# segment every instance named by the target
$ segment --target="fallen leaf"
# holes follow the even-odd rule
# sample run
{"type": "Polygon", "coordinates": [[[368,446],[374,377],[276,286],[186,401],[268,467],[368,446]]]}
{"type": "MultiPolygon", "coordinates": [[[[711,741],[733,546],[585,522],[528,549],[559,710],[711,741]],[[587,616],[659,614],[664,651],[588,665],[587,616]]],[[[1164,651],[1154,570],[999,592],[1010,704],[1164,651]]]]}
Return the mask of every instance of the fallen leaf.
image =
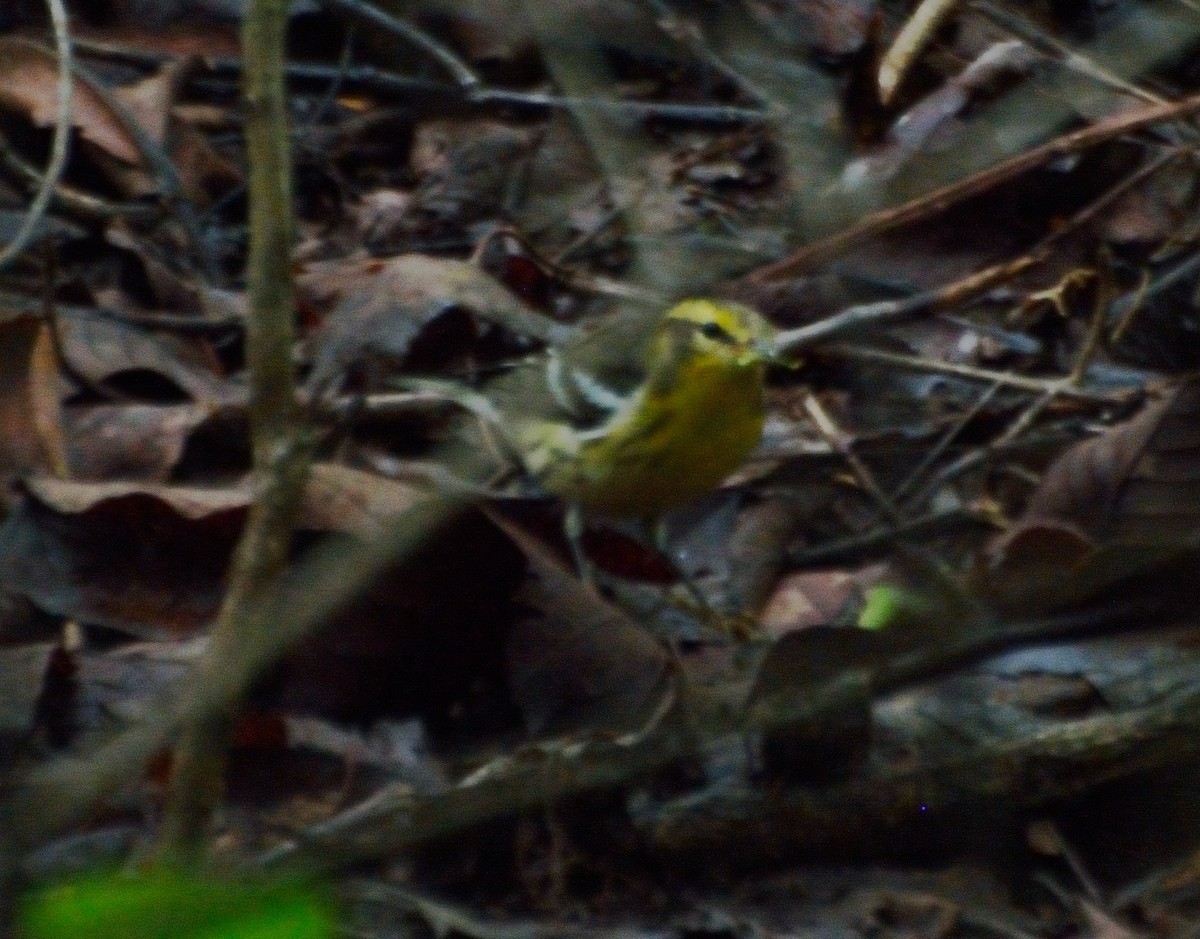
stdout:
{"type": "Polygon", "coordinates": [[[313,366],[308,382],[310,388],[323,388],[343,376],[347,370],[370,359],[401,361],[412,352],[415,341],[436,322],[454,313],[466,317],[465,327],[472,330],[499,325],[515,335],[547,343],[564,336],[567,330],[523,302],[492,277],[468,262],[410,254],[382,261],[340,262],[309,265],[297,280],[302,303],[314,308],[334,306],[313,341],[313,366]]]}
{"type": "MultiPolygon", "coordinates": [[[[58,106],[57,87],[59,69],[57,57],[51,49],[30,40],[10,36],[0,38],[0,105],[26,114],[33,123],[42,127],[51,127],[56,123],[58,106]]],[[[75,78],[72,104],[71,124],[86,139],[114,158],[131,165],[140,163],[140,151],[133,141],[126,123],[119,113],[88,83],[75,78]]]]}
{"type": "Polygon", "coordinates": [[[532,568],[532,578],[517,597],[532,612],[514,626],[506,648],[508,683],[530,735],[551,734],[583,729],[627,731],[643,726],[670,691],[670,658],[663,644],[564,568],[541,543],[517,526],[502,520],[500,524],[524,553],[532,568]]]}

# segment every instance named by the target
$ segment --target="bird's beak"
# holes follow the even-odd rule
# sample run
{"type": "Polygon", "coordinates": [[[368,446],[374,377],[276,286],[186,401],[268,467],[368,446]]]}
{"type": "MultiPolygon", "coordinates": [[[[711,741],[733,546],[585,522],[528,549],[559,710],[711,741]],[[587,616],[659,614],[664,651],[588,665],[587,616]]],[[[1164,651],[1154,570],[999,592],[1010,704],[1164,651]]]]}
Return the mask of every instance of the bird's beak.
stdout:
{"type": "Polygon", "coordinates": [[[761,361],[771,365],[792,369],[799,368],[802,363],[797,356],[784,353],[771,338],[756,339],[747,349],[745,356],[745,364],[755,361],[761,361]]]}
{"type": "Polygon", "coordinates": [[[769,340],[761,339],[754,339],[744,346],[737,360],[739,365],[745,366],[761,362],[771,362],[774,355],[773,345],[769,340]]]}

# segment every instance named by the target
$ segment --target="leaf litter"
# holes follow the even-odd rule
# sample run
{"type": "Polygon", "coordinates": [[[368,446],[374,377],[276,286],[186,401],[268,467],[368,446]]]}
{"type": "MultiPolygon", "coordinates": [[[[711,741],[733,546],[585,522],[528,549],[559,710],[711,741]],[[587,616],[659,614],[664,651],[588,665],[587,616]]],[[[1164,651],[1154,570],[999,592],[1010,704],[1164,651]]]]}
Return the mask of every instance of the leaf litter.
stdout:
{"type": "MultiPolygon", "coordinates": [[[[303,597],[306,557],[378,539],[449,493],[473,502],[263,676],[241,719],[217,845],[223,860],[271,866],[303,858],[340,872],[356,933],[723,935],[764,932],[913,937],[1179,934],[1195,916],[1196,637],[1196,353],[1200,220],[1194,141],[1200,25],[1193,3],[955,4],[921,27],[922,3],[581,4],[565,22],[543,3],[421,1],[400,10],[409,38],[355,26],[354,2],[296,10],[289,74],[297,181],[301,399],[321,441],[286,589],[303,597]],[[665,558],[624,525],[597,521],[587,538],[599,587],[581,582],[567,562],[555,507],[505,475],[503,448],[446,403],[407,389],[413,375],[479,385],[497,382],[534,414],[536,356],[578,342],[601,373],[621,371],[651,309],[681,295],[741,297],[802,338],[804,368],[770,376],[769,439],[719,494],[670,520],[665,558]],[[857,626],[870,605],[887,612],[882,632],[857,626]]],[[[49,767],[131,727],[172,695],[215,613],[253,488],[246,434],[243,145],[232,9],[196,4],[170,34],[119,4],[77,13],[76,148],[48,220],[55,233],[0,275],[5,368],[0,453],[7,489],[0,541],[6,763],[49,767]]],[[[0,56],[1,211],[21,213],[54,124],[56,63],[36,15],[0,56]]],[[[93,826],[42,836],[25,870],[42,879],[96,855],[116,864],[130,857],[129,824],[148,842],[169,753],[92,808],[93,826]]]]}

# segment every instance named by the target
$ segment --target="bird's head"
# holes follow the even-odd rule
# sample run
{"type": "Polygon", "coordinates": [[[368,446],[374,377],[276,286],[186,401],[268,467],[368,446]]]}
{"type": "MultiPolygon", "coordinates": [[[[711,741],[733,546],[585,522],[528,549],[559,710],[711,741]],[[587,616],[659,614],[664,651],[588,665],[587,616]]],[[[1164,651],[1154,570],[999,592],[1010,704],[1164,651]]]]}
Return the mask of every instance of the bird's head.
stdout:
{"type": "Polygon", "coordinates": [[[687,358],[695,357],[732,367],[758,366],[779,361],[774,340],[776,329],[757,312],[740,304],[699,299],[680,301],[663,315],[658,338],[660,354],[669,348],[675,355],[687,358]]]}

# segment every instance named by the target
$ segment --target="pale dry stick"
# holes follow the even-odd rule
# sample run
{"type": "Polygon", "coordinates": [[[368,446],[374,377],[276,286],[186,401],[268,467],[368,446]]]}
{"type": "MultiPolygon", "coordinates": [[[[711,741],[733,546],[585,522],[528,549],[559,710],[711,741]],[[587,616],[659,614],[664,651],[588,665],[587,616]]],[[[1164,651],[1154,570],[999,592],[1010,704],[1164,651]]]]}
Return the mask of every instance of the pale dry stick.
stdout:
{"type": "Polygon", "coordinates": [[[771,116],[758,109],[734,105],[697,105],[668,102],[647,102],[612,99],[586,95],[568,96],[502,89],[480,88],[467,95],[467,103],[479,107],[527,107],[544,111],[561,110],[580,112],[602,113],[635,122],[651,119],[722,126],[737,126],[767,121],[771,116]]]}
{"type": "Polygon", "coordinates": [[[909,321],[919,316],[953,307],[1019,274],[1035,263],[1033,258],[1026,257],[997,264],[941,287],[896,300],[880,301],[852,306],[823,319],[794,329],[781,331],[776,338],[776,345],[781,354],[792,354],[837,338],[842,338],[909,321]]]}
{"type": "Polygon", "coordinates": [[[407,22],[394,16],[363,0],[321,0],[322,6],[335,8],[400,37],[423,52],[444,69],[461,89],[468,90],[481,85],[481,79],[449,48],[407,22]]]}
{"type": "Polygon", "coordinates": [[[1079,354],[1067,378],[1076,387],[1082,384],[1088,370],[1101,346],[1106,331],[1109,313],[1115,294],[1111,264],[1107,264],[1099,274],[1099,284],[1093,308],[1089,330],[1079,354]]]}
{"type": "Polygon", "coordinates": [[[65,171],[69,152],[69,140],[73,117],[73,79],[74,75],[67,13],[62,0],[48,0],[58,64],[58,73],[56,85],[56,113],[50,160],[34,198],[16,234],[0,253],[0,268],[5,267],[26,250],[48,210],[53,194],[65,171]]]}
{"type": "Polygon", "coordinates": [[[1077,153],[1101,143],[1164,121],[1181,119],[1200,110],[1200,93],[1175,102],[1121,113],[1089,126],[1063,135],[967,177],[926,193],[900,205],[871,214],[854,225],[826,239],[799,249],[784,259],[756,270],[745,278],[748,282],[759,284],[788,279],[835,258],[873,238],[907,224],[939,214],[969,198],[988,191],[1052,160],[1077,153]]]}
{"type": "Polygon", "coordinates": [[[1129,396],[1125,393],[1104,393],[1071,386],[1066,378],[1045,379],[939,361],[922,357],[846,344],[823,347],[822,352],[838,359],[888,365],[913,371],[944,375],[986,384],[998,383],[1004,386],[1039,394],[1051,391],[1062,396],[1094,404],[1120,404],[1129,396]]]}
{"type": "Polygon", "coordinates": [[[949,483],[949,481],[981,463],[986,459],[1002,450],[1022,435],[1059,394],[1065,394],[1072,388],[1067,379],[1058,379],[1059,387],[1045,389],[1005,431],[1000,437],[983,447],[978,448],[946,466],[908,500],[909,504],[916,506],[922,505],[931,498],[935,491],[949,483]]]}
{"type": "Polygon", "coordinates": [[[1167,104],[1166,99],[1123,79],[1091,58],[1077,51],[1041,30],[1036,24],[1021,16],[1000,8],[987,0],[970,0],[969,4],[971,8],[999,27],[1034,47],[1061,57],[1062,64],[1117,91],[1136,97],[1148,103],[1159,105],[1167,104]]]}
{"type": "Polygon", "coordinates": [[[229,585],[209,637],[209,643],[185,689],[181,730],[159,841],[160,855],[174,861],[193,861],[203,857],[211,814],[219,801],[234,711],[239,699],[231,696],[212,709],[204,708],[212,689],[265,639],[256,633],[279,628],[261,620],[262,597],[280,590],[311,461],[314,439],[301,425],[294,392],[294,296],[290,256],[294,239],[292,180],[283,67],[288,0],[250,0],[243,23],[242,42],[247,64],[244,102],[247,113],[246,135],[249,167],[249,253],[247,279],[251,310],[247,333],[247,360],[250,394],[249,407],[256,495],[234,555],[229,585]]]}
{"type": "Polygon", "coordinates": [[[664,33],[687,48],[696,57],[749,94],[759,106],[765,106],[769,101],[769,96],[716,53],[705,40],[701,28],[694,22],[683,17],[662,0],[642,0],[653,10],[664,33]]]}
{"type": "Polygon", "coordinates": [[[921,53],[929,44],[938,30],[954,10],[959,0],[921,0],[884,55],[879,67],[877,82],[881,102],[886,106],[891,104],[903,81],[921,53]]]}
{"type": "MultiPolygon", "coordinates": [[[[1104,891],[1088,868],[1087,864],[1077,849],[1063,834],[1056,823],[1049,822],[1052,829],[1051,834],[1056,843],[1055,847],[1072,872],[1092,903],[1097,907],[1110,915],[1117,915],[1117,910],[1107,899],[1104,891]]],[[[1078,898],[1073,897],[1074,905],[1078,906],[1078,898]]]]}
{"type": "Polygon", "coordinates": [[[918,464],[893,492],[891,498],[895,504],[900,504],[909,491],[918,484],[921,479],[932,467],[954,440],[973,419],[978,416],[1002,388],[1001,383],[992,383],[963,414],[939,439],[922,458],[918,464]]]}
{"type": "Polygon", "coordinates": [[[834,451],[840,455],[851,469],[860,486],[874,501],[888,521],[897,526],[903,524],[906,520],[903,514],[878,484],[874,475],[849,444],[844,433],[814,394],[807,394],[804,401],[805,410],[813,421],[818,431],[834,451]]]}
{"type": "Polygon", "coordinates": [[[967,527],[994,529],[994,523],[980,512],[962,508],[955,508],[912,517],[900,524],[880,524],[863,532],[788,552],[787,560],[790,564],[800,568],[837,562],[853,556],[859,556],[874,549],[894,544],[904,539],[930,538],[967,527]]]}

